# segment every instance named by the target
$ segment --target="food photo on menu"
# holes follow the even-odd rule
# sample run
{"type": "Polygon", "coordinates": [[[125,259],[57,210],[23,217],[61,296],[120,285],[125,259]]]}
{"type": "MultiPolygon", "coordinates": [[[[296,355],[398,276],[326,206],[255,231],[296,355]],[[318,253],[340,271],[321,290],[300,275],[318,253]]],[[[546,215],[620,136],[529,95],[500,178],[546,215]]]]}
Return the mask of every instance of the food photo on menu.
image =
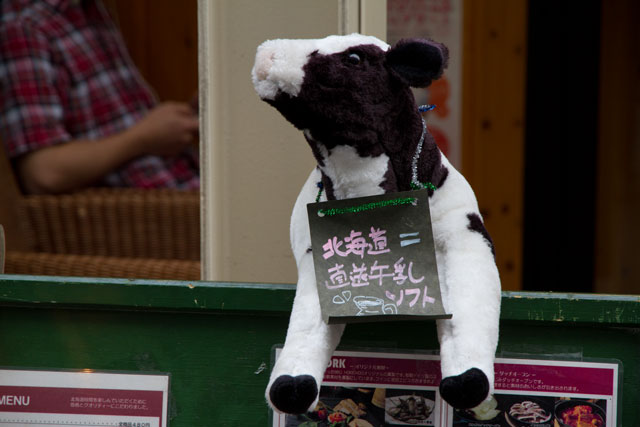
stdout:
{"type": "Polygon", "coordinates": [[[556,418],[557,427],[602,427],[606,426],[606,400],[561,399],[556,402],[554,414],[556,418]]]}
{"type": "Polygon", "coordinates": [[[472,427],[606,427],[605,400],[559,398],[539,396],[497,394],[490,402],[486,402],[474,410],[454,410],[453,425],[457,427],[467,426],[472,427]]]}
{"type": "Polygon", "coordinates": [[[409,425],[416,426],[434,426],[433,414],[435,406],[435,391],[352,387],[340,387],[322,386],[320,392],[320,399],[313,411],[303,415],[294,416],[288,415],[285,422],[286,427],[368,427],[401,426],[409,425]]]}

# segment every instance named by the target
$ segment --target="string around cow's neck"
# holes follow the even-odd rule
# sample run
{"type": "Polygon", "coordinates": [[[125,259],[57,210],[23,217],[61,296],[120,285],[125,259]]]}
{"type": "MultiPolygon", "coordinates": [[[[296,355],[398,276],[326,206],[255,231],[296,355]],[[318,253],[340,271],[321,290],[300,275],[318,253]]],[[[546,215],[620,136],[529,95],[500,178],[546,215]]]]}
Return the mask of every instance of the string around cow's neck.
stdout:
{"type": "MultiPolygon", "coordinates": [[[[412,173],[412,177],[410,185],[413,190],[425,188],[435,191],[436,187],[431,182],[421,183],[418,179],[418,163],[421,153],[426,133],[426,123],[423,117],[421,115],[422,127],[422,131],[421,136],[412,159],[411,169],[412,173]]],[[[421,113],[433,110],[437,106],[434,104],[427,105],[422,105],[418,107],[418,111],[421,113]]]]}

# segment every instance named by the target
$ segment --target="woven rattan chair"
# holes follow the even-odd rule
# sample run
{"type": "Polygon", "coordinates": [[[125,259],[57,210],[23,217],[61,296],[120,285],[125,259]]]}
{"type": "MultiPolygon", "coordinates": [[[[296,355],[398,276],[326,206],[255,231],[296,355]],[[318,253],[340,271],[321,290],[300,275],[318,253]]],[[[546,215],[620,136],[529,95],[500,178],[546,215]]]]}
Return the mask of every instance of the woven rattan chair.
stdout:
{"type": "Polygon", "coordinates": [[[25,196],[20,194],[4,151],[0,149],[0,221],[4,226],[7,237],[5,274],[21,274],[102,277],[119,277],[188,280],[198,280],[200,276],[200,243],[199,192],[193,191],[94,188],[71,194],[25,196]]]}

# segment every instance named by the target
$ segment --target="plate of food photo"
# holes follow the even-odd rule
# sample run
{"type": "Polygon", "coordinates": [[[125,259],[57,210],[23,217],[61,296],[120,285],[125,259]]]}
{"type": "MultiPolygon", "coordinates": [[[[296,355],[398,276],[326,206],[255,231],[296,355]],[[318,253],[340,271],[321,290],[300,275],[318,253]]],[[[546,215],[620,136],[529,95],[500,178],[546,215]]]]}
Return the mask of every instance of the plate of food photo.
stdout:
{"type": "Polygon", "coordinates": [[[385,401],[385,422],[397,425],[430,426],[434,425],[432,416],[435,405],[434,401],[419,395],[413,394],[399,396],[387,397],[385,401]]]}
{"type": "Polygon", "coordinates": [[[509,424],[514,427],[525,427],[552,426],[553,409],[549,407],[545,402],[528,397],[526,397],[519,401],[511,404],[505,414],[505,416],[509,424]]]}
{"type": "Polygon", "coordinates": [[[604,427],[606,419],[605,412],[601,407],[590,401],[576,400],[561,400],[556,404],[555,411],[555,417],[557,422],[560,427],[580,427],[584,426],[593,427],[604,427]]]}
{"type": "Polygon", "coordinates": [[[495,424],[499,423],[502,412],[498,407],[498,402],[494,396],[492,398],[483,402],[473,409],[456,409],[456,416],[453,421],[459,421],[466,424],[473,423],[479,424],[484,423],[490,423],[495,424]]]}

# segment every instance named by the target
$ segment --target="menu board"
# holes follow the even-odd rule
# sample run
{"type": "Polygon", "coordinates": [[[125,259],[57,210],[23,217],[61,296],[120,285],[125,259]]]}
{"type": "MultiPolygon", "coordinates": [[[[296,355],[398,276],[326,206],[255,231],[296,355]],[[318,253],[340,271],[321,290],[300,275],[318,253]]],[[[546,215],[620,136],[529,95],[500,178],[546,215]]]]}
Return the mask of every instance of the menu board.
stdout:
{"type": "Polygon", "coordinates": [[[336,351],[333,355],[321,386],[319,403],[312,412],[297,416],[273,414],[272,425],[279,427],[340,427],[425,426],[448,427],[579,427],[578,419],[595,427],[616,427],[620,365],[614,362],[599,362],[497,358],[495,365],[495,397],[475,411],[453,409],[439,396],[438,387],[441,379],[439,355],[336,351]]]}
{"type": "Polygon", "coordinates": [[[64,426],[87,427],[91,426],[118,427],[166,427],[169,379],[169,375],[115,373],[97,372],[91,370],[77,371],[48,371],[0,369],[0,425],[8,427],[39,426],[64,426]]]}
{"type": "Polygon", "coordinates": [[[430,218],[428,190],[423,190],[385,194],[378,196],[348,199],[309,204],[308,211],[317,284],[323,317],[327,323],[384,320],[392,316],[394,320],[402,319],[449,318],[442,305],[430,218]]]}

